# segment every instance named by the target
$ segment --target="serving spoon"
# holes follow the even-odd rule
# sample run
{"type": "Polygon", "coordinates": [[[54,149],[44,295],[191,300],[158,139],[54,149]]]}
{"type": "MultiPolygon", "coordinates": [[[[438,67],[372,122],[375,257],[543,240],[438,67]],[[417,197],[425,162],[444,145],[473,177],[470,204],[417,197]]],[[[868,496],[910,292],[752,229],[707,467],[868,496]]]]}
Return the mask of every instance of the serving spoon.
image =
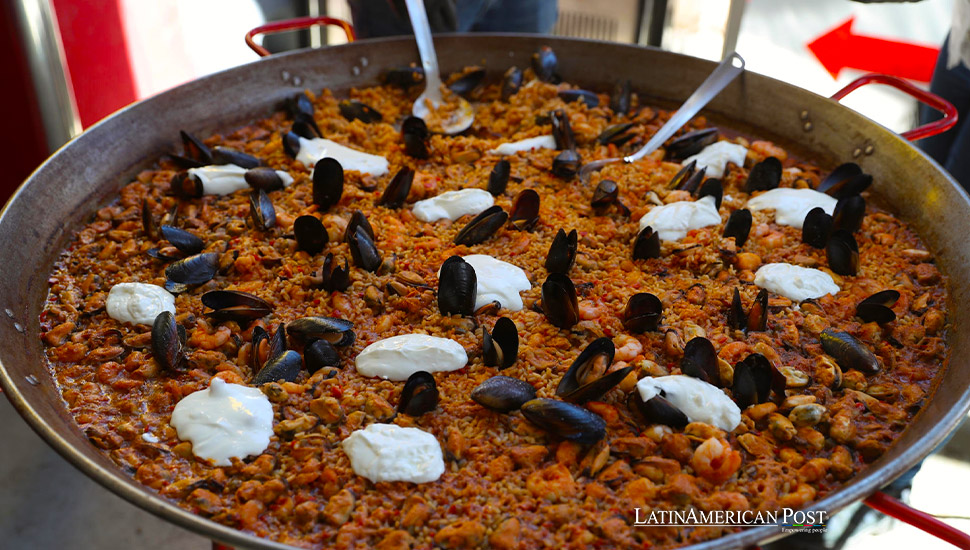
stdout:
{"type": "MultiPolygon", "coordinates": [[[[414,116],[427,121],[431,111],[429,104],[436,109],[440,108],[444,103],[441,91],[441,82],[437,58],[433,43],[432,36],[423,0],[406,0],[410,20],[412,25],[424,71],[425,81],[425,89],[413,105],[412,112],[414,116]]],[[[471,106],[465,99],[457,96],[458,106],[448,119],[437,128],[431,127],[432,131],[440,131],[446,134],[457,134],[469,128],[474,120],[474,114],[471,106]]]]}
{"type": "Polygon", "coordinates": [[[591,174],[610,164],[621,162],[628,164],[635,162],[658,149],[743,71],[745,62],[735,51],[724,58],[711,74],[654,135],[644,146],[633,154],[625,157],[596,160],[582,166],[579,173],[581,182],[588,183],[591,174]]]}

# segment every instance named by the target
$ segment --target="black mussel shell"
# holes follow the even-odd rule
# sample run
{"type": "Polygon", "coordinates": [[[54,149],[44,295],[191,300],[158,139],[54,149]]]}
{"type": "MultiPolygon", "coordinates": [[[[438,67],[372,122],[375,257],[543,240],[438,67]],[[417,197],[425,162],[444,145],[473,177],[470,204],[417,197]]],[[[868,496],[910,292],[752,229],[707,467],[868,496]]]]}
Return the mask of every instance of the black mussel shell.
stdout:
{"type": "Polygon", "coordinates": [[[704,181],[698,189],[696,195],[698,200],[707,196],[713,196],[715,199],[715,208],[720,209],[723,197],[723,185],[720,179],[713,178],[704,181]]]}
{"type": "Polygon", "coordinates": [[[495,323],[491,335],[483,326],[483,356],[484,364],[488,366],[495,366],[501,369],[507,368],[514,364],[517,358],[519,343],[518,331],[514,321],[506,317],[502,317],[495,323]]]}
{"type": "Polygon", "coordinates": [[[825,178],[820,183],[816,190],[827,194],[836,198],[841,198],[859,194],[871,185],[873,179],[871,175],[863,173],[861,167],[854,163],[849,162],[841,165],[834,170],[825,178]]]}
{"type": "Polygon", "coordinates": [[[735,366],[732,389],[732,396],[742,410],[752,405],[768,402],[773,383],[773,367],[765,356],[755,353],[748,356],[735,366]]]}
{"type": "Polygon", "coordinates": [[[189,133],[184,131],[180,131],[180,136],[182,141],[184,153],[184,157],[205,165],[209,165],[213,163],[212,158],[212,153],[209,147],[204,144],[202,140],[189,133]]]}
{"type": "Polygon", "coordinates": [[[596,108],[599,104],[599,98],[597,94],[588,90],[576,89],[570,89],[568,90],[562,90],[558,92],[559,97],[566,103],[580,101],[590,108],[596,108]]]}
{"type": "Polygon", "coordinates": [[[404,166],[397,172],[388,185],[377,203],[379,205],[394,209],[399,208],[404,205],[411,188],[415,173],[411,168],[404,166]]]}
{"type": "Polygon", "coordinates": [[[716,352],[712,343],[704,337],[694,337],[685,345],[680,366],[682,373],[704,381],[720,388],[721,384],[716,352]]]}
{"type": "Polygon", "coordinates": [[[282,355],[287,349],[287,335],[286,326],[282,324],[279,324],[269,343],[269,347],[268,362],[282,355]]]}
{"type": "Polygon", "coordinates": [[[350,251],[355,265],[356,265],[367,271],[376,272],[382,264],[382,257],[374,242],[364,228],[358,226],[355,232],[351,237],[349,244],[350,251]]]}
{"type": "Polygon", "coordinates": [[[859,251],[857,243],[853,235],[846,230],[842,229],[833,232],[826,246],[826,252],[830,269],[837,274],[850,276],[854,275],[858,272],[859,260],[859,251]]]}
{"type": "Polygon", "coordinates": [[[417,371],[409,376],[402,391],[397,411],[410,416],[418,416],[434,410],[437,406],[439,399],[439,394],[434,377],[428,371],[417,371]]]}
{"type": "Polygon", "coordinates": [[[349,274],[350,270],[346,258],[342,267],[338,266],[332,253],[328,253],[323,263],[321,271],[322,287],[330,292],[334,292],[346,290],[350,284],[349,274]]]}
{"type": "Polygon", "coordinates": [[[663,307],[661,301],[655,295],[648,293],[639,293],[632,296],[629,300],[624,310],[623,319],[623,324],[626,330],[635,333],[642,333],[650,331],[656,331],[661,320],[663,307]]]}
{"type": "MultiPolygon", "coordinates": [[[[685,165],[683,165],[667,184],[667,189],[682,189],[687,184],[688,180],[691,180],[695,174],[697,162],[695,159],[685,165]]],[[[706,167],[703,169],[706,174],[706,167]]]]}
{"type": "Polygon", "coordinates": [[[677,188],[683,190],[693,195],[698,190],[706,175],[706,166],[700,169],[695,171],[683,180],[677,188]]]}
{"type": "Polygon", "coordinates": [[[501,86],[501,99],[506,102],[513,95],[518,92],[521,87],[523,79],[523,74],[521,70],[514,66],[511,66],[504,74],[501,86]]]}
{"type": "Polygon", "coordinates": [[[427,159],[430,154],[428,144],[431,134],[426,124],[423,119],[412,116],[407,116],[401,124],[401,132],[405,153],[412,157],[420,159],[427,159]]]}
{"type": "Polygon", "coordinates": [[[536,398],[536,389],[530,384],[519,379],[498,375],[488,379],[476,387],[471,394],[472,400],[486,408],[499,412],[506,413],[520,408],[523,404],[536,398]]]}
{"type": "Polygon", "coordinates": [[[618,115],[624,115],[629,112],[631,105],[631,83],[629,79],[625,79],[617,82],[613,89],[610,100],[610,107],[613,112],[618,115]]]}
{"type": "Polygon", "coordinates": [[[218,146],[212,149],[212,162],[216,165],[225,165],[232,164],[243,168],[250,169],[255,168],[261,165],[262,161],[258,158],[248,154],[228,148],[218,146]]]}
{"type": "Polygon", "coordinates": [[[569,149],[560,152],[553,161],[551,170],[554,175],[564,180],[571,180],[577,175],[582,165],[580,156],[574,149],[569,149]]]}
{"type": "Polygon", "coordinates": [[[767,328],[768,304],[768,293],[766,289],[761,289],[752,304],[747,316],[746,328],[748,332],[764,332],[767,328]]]}
{"type": "Polygon", "coordinates": [[[769,157],[764,160],[754,165],[751,169],[745,184],[745,192],[750,193],[756,191],[764,191],[777,188],[781,180],[783,169],[781,161],[774,157],[769,157]]]}
{"type": "Polygon", "coordinates": [[[606,145],[612,143],[620,147],[635,135],[627,132],[634,126],[634,122],[627,122],[625,123],[615,124],[607,127],[598,135],[596,139],[599,144],[606,145]]]}
{"type": "Polygon", "coordinates": [[[497,162],[493,167],[490,173],[487,188],[488,192],[494,196],[502,195],[506,190],[510,177],[510,164],[508,160],[502,159],[497,162]]]}
{"type": "Polygon", "coordinates": [[[271,200],[268,196],[265,191],[254,189],[249,197],[250,205],[250,216],[255,228],[259,230],[268,230],[276,226],[276,212],[271,200]]]}
{"type": "Polygon", "coordinates": [[[557,327],[568,329],[579,321],[578,301],[575,286],[569,277],[560,273],[551,273],[542,285],[542,310],[549,321],[557,327]]]}
{"type": "Polygon", "coordinates": [[[512,204],[509,215],[509,223],[516,229],[520,230],[531,231],[539,220],[540,198],[537,192],[532,189],[523,189],[515,198],[512,204]]]}
{"type": "Polygon", "coordinates": [[[718,128],[707,128],[688,132],[673,140],[666,148],[666,155],[669,160],[679,162],[698,153],[707,146],[716,142],[718,137],[718,128]]]}
{"type": "Polygon", "coordinates": [[[880,371],[879,361],[873,352],[862,342],[847,332],[836,331],[829,328],[822,331],[820,338],[820,342],[825,353],[833,357],[844,372],[854,368],[865,374],[874,374],[880,371]]]}
{"type": "Polygon", "coordinates": [[[360,227],[372,240],[376,240],[375,232],[364,214],[359,210],[355,210],[345,230],[344,240],[349,243],[351,237],[355,234],[358,227],[360,227]]]}
{"type": "Polygon", "coordinates": [[[154,240],[158,238],[160,234],[158,225],[151,211],[147,198],[142,200],[141,209],[141,215],[144,234],[148,238],[154,240]]]}
{"type": "Polygon", "coordinates": [[[600,398],[618,384],[632,371],[632,367],[626,367],[607,374],[608,370],[612,364],[615,351],[615,346],[610,338],[601,337],[589,344],[574,361],[562,378],[556,390],[556,395],[567,401],[580,404],[600,398]]]}
{"type": "Polygon", "coordinates": [[[509,218],[508,214],[498,205],[494,205],[478,215],[459,231],[454,240],[455,244],[469,246],[483,242],[496,233],[509,218]]]}
{"type": "Polygon", "coordinates": [[[284,188],[284,182],[278,173],[270,167],[258,167],[247,170],[244,175],[244,179],[251,188],[268,192],[279,190],[284,188]]]}
{"type": "Polygon", "coordinates": [[[633,245],[633,260],[644,260],[654,258],[659,258],[661,254],[661,246],[659,237],[659,233],[654,232],[651,226],[646,226],[638,233],[633,245]]]}
{"type": "Polygon", "coordinates": [[[291,127],[291,132],[298,136],[308,139],[313,139],[322,137],[322,134],[319,129],[314,117],[301,114],[296,114],[291,127]]]}
{"type": "Polygon", "coordinates": [[[316,316],[298,318],[286,325],[286,330],[296,341],[307,342],[314,339],[323,339],[335,346],[347,346],[352,344],[356,338],[353,329],[353,323],[344,319],[331,317],[316,316]]]}
{"type": "Polygon", "coordinates": [[[476,67],[465,72],[455,80],[448,84],[448,88],[454,93],[461,96],[467,96],[480,87],[484,81],[486,74],[485,68],[476,67]]]}
{"type": "Polygon", "coordinates": [[[185,230],[168,225],[162,225],[160,228],[161,235],[177,249],[187,255],[197,254],[203,250],[205,245],[202,239],[185,230]]]}
{"type": "Polygon", "coordinates": [[[290,158],[296,158],[299,153],[301,147],[300,138],[301,137],[291,131],[281,135],[281,140],[284,151],[290,158]]]}
{"type": "Polygon", "coordinates": [[[312,256],[321,252],[328,242],[329,237],[327,232],[321,221],[317,217],[310,215],[301,215],[294,222],[293,229],[298,248],[305,251],[312,256]]]}
{"type": "Polygon", "coordinates": [[[638,392],[634,391],[629,394],[627,405],[629,409],[638,411],[643,417],[646,422],[650,424],[662,424],[677,429],[685,427],[689,422],[689,418],[681,411],[661,395],[657,395],[647,401],[643,401],[638,392]]]}
{"type": "Polygon", "coordinates": [[[165,290],[174,295],[182,294],[190,290],[191,285],[183,283],[174,282],[170,280],[166,280],[163,286],[165,290]]]}
{"type": "Polygon", "coordinates": [[[537,52],[532,55],[531,62],[532,67],[538,79],[545,82],[557,83],[560,79],[557,73],[558,69],[558,60],[553,50],[547,46],[543,46],[537,52]]]}
{"type": "Polygon", "coordinates": [[[216,320],[232,320],[243,323],[263,317],[272,312],[272,306],[265,301],[249,293],[229,290],[216,290],[207,292],[201,296],[202,304],[214,310],[206,314],[216,320]]]}
{"type": "Polygon", "coordinates": [[[200,284],[204,283],[212,279],[218,271],[218,266],[219,254],[213,252],[191,255],[168,266],[165,271],[166,276],[170,281],[187,285],[200,284]]]}
{"type": "Polygon", "coordinates": [[[556,145],[556,149],[562,151],[575,149],[575,138],[571,128],[569,118],[565,111],[560,108],[550,112],[550,119],[552,126],[552,132],[556,145]]]}
{"type": "Polygon", "coordinates": [[[200,179],[187,173],[181,172],[173,176],[170,184],[170,188],[175,195],[184,198],[197,198],[203,196],[203,186],[200,179]]]}
{"type": "Polygon", "coordinates": [[[342,167],[336,159],[330,157],[326,157],[317,162],[313,169],[312,175],[313,189],[313,202],[323,210],[328,210],[339,202],[343,194],[344,178],[344,172],[342,167]]]}
{"type": "Polygon", "coordinates": [[[591,206],[596,210],[602,210],[617,202],[619,195],[619,188],[615,181],[606,179],[600,181],[595,190],[591,202],[591,206]]]}
{"type": "Polygon", "coordinates": [[[568,273],[574,262],[576,256],[578,235],[575,229],[571,230],[568,234],[560,228],[551,245],[546,259],[545,266],[548,272],[553,273],[568,273]]]}
{"type": "Polygon", "coordinates": [[[439,285],[437,294],[439,310],[443,316],[456,314],[468,317],[474,313],[477,293],[477,276],[473,267],[458,255],[448,257],[442,265],[439,276],[439,285]]]}
{"type": "Polygon", "coordinates": [[[360,120],[365,123],[372,123],[382,121],[382,117],[381,113],[372,107],[364,103],[357,100],[343,100],[338,103],[338,108],[341,115],[349,121],[360,120]]]}
{"type": "Polygon", "coordinates": [[[893,322],[896,318],[896,313],[890,308],[896,303],[900,296],[898,291],[890,289],[878,292],[865,299],[857,305],[856,315],[866,322],[876,322],[882,324],[893,322]]]}
{"type": "Polygon", "coordinates": [[[185,337],[184,329],[177,324],[174,316],[171,312],[163,311],[154,319],[151,335],[151,350],[156,361],[162,368],[172,371],[179,371],[183,370],[186,357],[183,351],[185,337]]]}
{"type": "Polygon", "coordinates": [[[606,434],[606,422],[598,415],[578,405],[552,399],[538,398],[522,404],[521,409],[525,418],[540,428],[562,438],[582,444],[592,444],[604,438],[606,434]]]}
{"type": "Polygon", "coordinates": [[[735,330],[744,330],[747,326],[747,318],[745,314],[740,293],[738,288],[734,288],[732,303],[728,311],[727,318],[727,324],[730,329],[735,330]]]}
{"type": "Polygon", "coordinates": [[[318,339],[307,345],[304,351],[304,360],[307,371],[312,374],[324,367],[340,367],[340,358],[338,353],[331,343],[322,339],[318,339]]]}
{"type": "Polygon", "coordinates": [[[315,111],[312,102],[305,92],[300,92],[287,100],[287,104],[286,106],[292,118],[301,114],[312,117],[315,111]]]}
{"type": "Polygon", "coordinates": [[[299,354],[291,349],[278,356],[269,359],[263,367],[254,377],[251,384],[255,386],[259,386],[266,383],[281,380],[289,382],[295,381],[299,374],[302,364],[302,360],[299,354]]]}
{"type": "Polygon", "coordinates": [[[270,339],[268,334],[262,326],[257,325],[252,328],[251,345],[251,367],[254,372],[259,370],[262,361],[260,361],[260,349],[263,341],[269,342],[270,339]]]}
{"type": "Polygon", "coordinates": [[[809,211],[803,223],[802,232],[802,242],[819,249],[825,248],[833,229],[833,218],[820,207],[815,207],[809,211]]]}
{"type": "Polygon", "coordinates": [[[422,67],[418,66],[405,66],[391,69],[383,73],[381,77],[382,82],[388,85],[406,89],[424,82],[424,71],[422,67]]]}
{"type": "Polygon", "coordinates": [[[842,229],[852,233],[856,232],[861,228],[865,214],[866,206],[866,202],[864,198],[859,195],[851,195],[838,199],[832,217],[832,227],[834,231],[842,229]]]}
{"type": "Polygon", "coordinates": [[[729,217],[725,225],[723,236],[725,238],[733,237],[738,248],[743,247],[749,236],[752,224],[752,217],[751,212],[747,209],[740,209],[733,212],[729,217]]]}

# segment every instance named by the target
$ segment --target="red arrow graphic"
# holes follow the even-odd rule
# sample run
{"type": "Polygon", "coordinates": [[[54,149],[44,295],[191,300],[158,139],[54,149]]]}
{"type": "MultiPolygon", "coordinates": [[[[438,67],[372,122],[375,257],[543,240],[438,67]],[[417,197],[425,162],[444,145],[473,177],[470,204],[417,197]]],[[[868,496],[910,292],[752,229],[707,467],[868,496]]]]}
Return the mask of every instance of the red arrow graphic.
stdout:
{"type": "Polygon", "coordinates": [[[836,79],[842,69],[848,68],[871,72],[876,72],[924,82],[930,81],[939,51],[938,48],[918,44],[853,34],[851,28],[855,17],[850,18],[806,45],[831,75],[836,79]]]}

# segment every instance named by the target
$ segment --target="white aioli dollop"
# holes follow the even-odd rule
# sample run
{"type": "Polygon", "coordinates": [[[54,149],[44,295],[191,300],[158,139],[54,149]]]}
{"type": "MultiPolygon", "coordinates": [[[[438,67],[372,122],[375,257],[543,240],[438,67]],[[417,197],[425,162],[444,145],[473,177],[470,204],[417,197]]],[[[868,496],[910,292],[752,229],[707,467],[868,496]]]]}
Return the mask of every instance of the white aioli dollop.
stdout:
{"type": "Polygon", "coordinates": [[[464,367],[468,360],[467,354],[461,344],[453,340],[421,334],[406,334],[380,340],[364,348],[357,357],[355,363],[356,369],[361,375],[369,377],[379,377],[394,381],[404,381],[413,373],[419,371],[435,372],[456,370],[464,367]]]}
{"type": "Polygon", "coordinates": [[[706,168],[706,177],[711,178],[722,178],[727,163],[730,162],[738,166],[743,166],[746,156],[747,150],[744,146],[725,141],[719,141],[706,147],[699,153],[685,159],[681,164],[686,165],[695,160],[697,161],[696,169],[706,168]]]}
{"type": "Polygon", "coordinates": [[[313,167],[320,159],[328,157],[336,159],[344,170],[355,170],[361,173],[376,176],[384,175],[389,171],[387,159],[381,156],[370,154],[350,148],[330,140],[319,138],[308,139],[300,137],[300,149],[297,155],[296,159],[308,167],[313,167]]]}
{"type": "Polygon", "coordinates": [[[340,444],[348,456],[355,473],[373,482],[407,481],[417,483],[424,483],[437,480],[445,469],[440,445],[434,435],[419,429],[402,427],[392,424],[373,423],[362,430],[355,431],[340,444]]]}
{"type": "Polygon", "coordinates": [[[804,220],[809,211],[820,206],[827,214],[833,215],[837,200],[829,195],[810,189],[776,188],[760,194],[750,199],[747,204],[747,208],[753,211],[771,209],[775,210],[775,221],[780,225],[787,225],[801,230],[804,220]]]}
{"type": "Polygon", "coordinates": [[[809,299],[818,298],[827,294],[837,294],[840,289],[831,276],[821,270],[782,263],[763,264],[756,272],[754,282],[758,287],[763,288],[797,302],[809,299]]]}
{"type": "Polygon", "coordinates": [[[441,219],[456,220],[462,216],[472,214],[478,214],[492,206],[495,198],[487,191],[480,189],[463,189],[455,191],[449,191],[428,199],[418,201],[412,206],[412,211],[417,219],[426,222],[433,222],[441,219]]]}
{"type": "Polygon", "coordinates": [[[543,148],[546,149],[556,149],[556,145],[555,138],[551,135],[545,135],[525,139],[513,142],[502,143],[497,147],[489,151],[490,153],[503,156],[510,155],[520,152],[543,148]]]}
{"type": "Polygon", "coordinates": [[[719,388],[702,380],[685,375],[671,375],[658,377],[646,377],[637,382],[637,389],[644,402],[658,395],[663,391],[663,397],[687,416],[690,421],[707,423],[730,432],[741,422],[741,412],[738,406],[719,388]]]}
{"type": "Polygon", "coordinates": [[[242,458],[260,453],[268,447],[273,431],[273,409],[268,398],[257,388],[227,383],[220,378],[213,377],[207,389],[194,392],[178,402],[173,410],[170,423],[177,431],[179,439],[192,442],[192,452],[198,457],[212,461],[217,466],[231,466],[230,457],[242,458]]]}
{"type": "MultiPolygon", "coordinates": [[[[211,165],[189,169],[188,173],[196,177],[201,181],[203,188],[203,194],[210,195],[226,195],[236,191],[250,188],[244,177],[247,169],[233,164],[225,165],[211,165]]],[[[285,188],[293,183],[293,179],[287,171],[276,170],[285,188]]]]}
{"type": "Polygon", "coordinates": [[[654,207],[639,220],[640,231],[648,225],[657,233],[662,241],[676,241],[684,238],[689,231],[721,223],[721,218],[715,205],[715,198],[711,196],[706,196],[696,201],[681,201],[654,207]]]}
{"type": "Polygon", "coordinates": [[[118,321],[136,324],[152,324],[157,316],[165,310],[175,314],[175,297],[163,288],[157,285],[140,283],[120,283],[113,286],[110,290],[105,303],[105,308],[109,316],[118,321]]]}
{"type": "Polygon", "coordinates": [[[524,270],[510,263],[499,260],[489,255],[475,254],[461,258],[471,265],[475,271],[477,280],[475,309],[477,309],[493,301],[498,301],[502,307],[514,311],[519,311],[524,307],[523,302],[519,293],[531,289],[531,284],[524,270]]]}

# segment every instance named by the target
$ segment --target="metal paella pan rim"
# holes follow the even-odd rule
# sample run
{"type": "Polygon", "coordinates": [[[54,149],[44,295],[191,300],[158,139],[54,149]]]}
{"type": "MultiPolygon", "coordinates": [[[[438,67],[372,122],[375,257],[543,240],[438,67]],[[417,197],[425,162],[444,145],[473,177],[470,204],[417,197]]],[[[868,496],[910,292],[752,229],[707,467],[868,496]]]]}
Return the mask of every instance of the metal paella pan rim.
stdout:
{"type": "MultiPolygon", "coordinates": [[[[176,506],[135,481],[89,443],[66,409],[48,374],[37,322],[48,289],[46,276],[73,228],[163,152],[175,150],[179,129],[205,134],[230,129],[280,109],[284,99],[300,89],[342,91],[352,86],[375,83],[383,69],[418,61],[417,48],[411,38],[389,38],[279,55],[199,79],[130,106],[101,121],[54,154],[17,191],[0,213],[0,311],[0,339],[0,383],[10,401],[36,432],[80,470],[120,496],[154,514],[207,537],[243,548],[291,548],[208,520],[176,506]]],[[[970,232],[970,197],[932,161],[894,133],[831,100],[749,71],[725,90],[705,111],[713,119],[733,120],[734,128],[778,141],[799,155],[829,167],[853,159],[875,176],[877,191],[916,229],[929,248],[938,253],[942,271],[949,277],[950,357],[932,398],[888,452],[845,486],[809,507],[832,512],[868,495],[901,474],[937,446],[970,410],[970,360],[970,315],[970,309],[957,306],[970,300],[970,249],[964,239],[970,232]],[[852,157],[855,150],[867,151],[860,159],[852,157]]],[[[569,82],[608,91],[620,74],[631,79],[634,89],[662,102],[679,103],[708,75],[715,63],[653,49],[602,42],[532,35],[476,34],[435,36],[441,63],[447,72],[482,63],[495,78],[511,65],[526,66],[537,47],[548,44],[558,53],[562,77],[569,82]]],[[[745,547],[784,535],[777,526],[746,529],[690,548],[704,549],[745,547]]]]}

